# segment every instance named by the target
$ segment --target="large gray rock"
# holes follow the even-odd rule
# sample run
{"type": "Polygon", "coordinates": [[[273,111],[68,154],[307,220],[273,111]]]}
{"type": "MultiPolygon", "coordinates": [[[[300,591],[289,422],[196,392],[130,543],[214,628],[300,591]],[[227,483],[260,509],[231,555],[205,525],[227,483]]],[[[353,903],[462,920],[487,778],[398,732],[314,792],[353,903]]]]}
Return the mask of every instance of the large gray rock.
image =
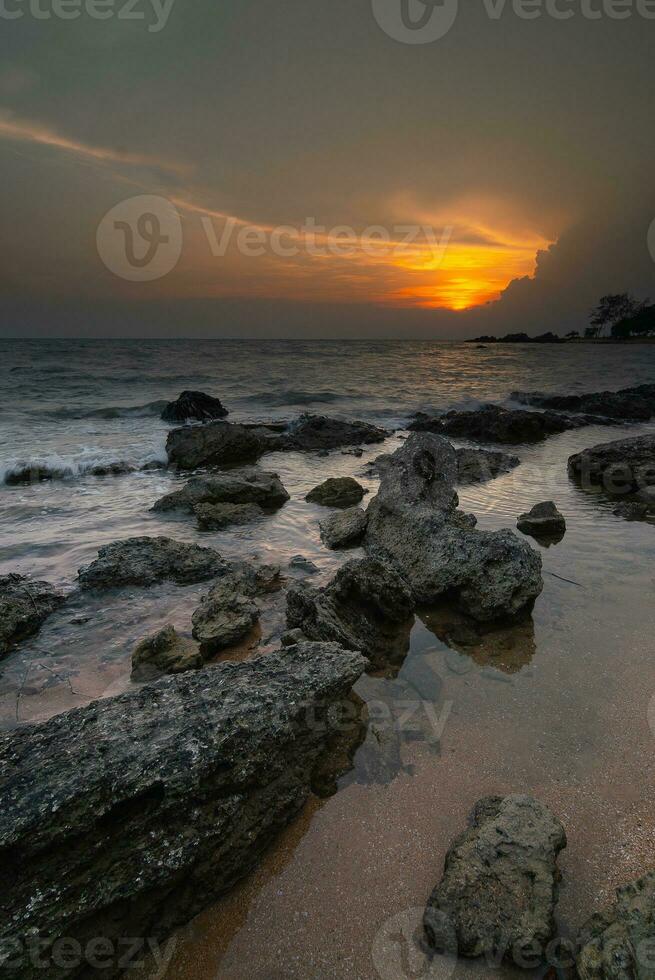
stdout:
{"type": "Polygon", "coordinates": [[[566,412],[581,412],[618,420],[643,421],[650,419],[655,413],[655,384],[645,384],[613,392],[609,391],[587,393],[580,395],[547,395],[543,393],[516,391],[512,393],[511,398],[523,404],[566,412]]]}
{"type": "Polygon", "coordinates": [[[583,927],[578,937],[577,944],[580,951],[577,960],[577,969],[580,980],[652,980],[655,976],[655,872],[651,871],[640,879],[617,890],[615,903],[607,912],[595,914],[583,927]]]}
{"type": "Polygon", "coordinates": [[[403,580],[392,568],[374,558],[348,562],[342,566],[328,585],[322,589],[296,584],[289,589],[287,595],[287,624],[290,629],[301,629],[304,635],[313,640],[332,640],[349,649],[360,650],[368,657],[373,667],[381,668],[402,662],[407,653],[414,605],[411,594],[403,580]]]}
{"type": "Polygon", "coordinates": [[[363,487],[352,477],[339,477],[337,478],[330,478],[314,488],[307,494],[305,499],[309,502],[328,507],[343,508],[351,507],[362,501],[365,492],[363,487]]]}
{"type": "MultiPolygon", "coordinates": [[[[99,701],[0,737],[0,851],[2,855],[3,885],[0,948],[13,954],[2,970],[8,980],[52,980],[92,972],[86,961],[68,968],[51,961],[51,944],[61,936],[81,943],[83,958],[93,937],[101,937],[124,957],[129,936],[161,940],[225,892],[257,863],[268,843],[302,808],[319,773],[320,787],[326,785],[325,758],[336,740],[343,764],[343,714],[333,709],[349,699],[351,688],[365,667],[365,659],[334,644],[302,644],[243,663],[231,663],[162,679],[126,695],[99,701]],[[15,947],[28,937],[44,941],[40,968],[15,947]]],[[[104,976],[115,976],[121,971],[110,953],[104,976]]],[[[353,720],[353,737],[360,737],[361,721],[353,720]]]]}
{"type": "Polygon", "coordinates": [[[177,541],[168,537],[152,537],[142,536],[114,542],[99,549],[97,560],[79,570],[79,580],[81,588],[110,588],[131,585],[148,586],[157,582],[169,580],[181,584],[190,584],[207,580],[223,572],[227,565],[215,550],[177,541]]]}
{"type": "Polygon", "coordinates": [[[515,456],[500,452],[479,449],[461,448],[456,450],[457,460],[457,484],[464,485],[486,482],[509,472],[520,465],[520,459],[515,456]]]}
{"type": "Polygon", "coordinates": [[[390,434],[385,430],[361,421],[344,421],[323,416],[305,414],[290,424],[286,435],[281,437],[279,448],[308,451],[329,450],[346,446],[380,443],[390,434]]]}
{"type": "Polygon", "coordinates": [[[541,503],[534,505],[530,511],[521,515],[518,519],[517,526],[519,530],[538,539],[551,537],[561,539],[566,530],[566,522],[564,517],[558,510],[553,501],[546,501],[541,503]]]}
{"type": "Polygon", "coordinates": [[[203,658],[196,645],[191,641],[180,636],[172,625],[166,625],[154,635],[147,637],[138,644],[132,655],[132,681],[150,681],[161,674],[175,674],[199,668],[203,665],[203,658]]]}
{"type": "Polygon", "coordinates": [[[15,573],[0,576],[0,657],[6,655],[14,644],[36,633],[44,622],[64,601],[64,596],[47,582],[30,579],[15,573]]]}
{"type": "Polygon", "coordinates": [[[199,530],[220,530],[234,525],[247,524],[263,516],[264,512],[258,504],[241,504],[221,503],[217,504],[201,503],[194,506],[193,510],[197,519],[199,530]]]}
{"type": "Polygon", "coordinates": [[[449,950],[454,931],[459,955],[466,957],[488,956],[495,962],[504,957],[517,960],[529,949],[531,955],[540,951],[542,958],[555,930],[553,914],[557,898],[557,856],[566,845],[566,835],[560,822],[544,805],[528,796],[515,795],[504,797],[489,797],[478,802],[473,812],[471,827],[455,840],[447,853],[443,877],[428,901],[424,919],[425,930],[430,945],[438,951],[449,950]]]}
{"type": "Polygon", "coordinates": [[[198,504],[255,504],[271,510],[281,506],[289,500],[289,495],[280,480],[278,474],[264,471],[255,466],[243,469],[225,472],[214,475],[192,478],[181,489],[168,494],[156,501],[152,509],[158,511],[183,510],[191,513],[198,504]]]}
{"type": "Polygon", "coordinates": [[[263,434],[261,430],[224,422],[213,422],[203,425],[192,425],[174,429],[168,435],[166,447],[170,466],[185,470],[206,466],[222,466],[254,462],[265,452],[271,448],[273,438],[263,434]]]}
{"type": "Polygon", "coordinates": [[[417,415],[408,428],[412,431],[428,431],[476,441],[509,444],[531,443],[541,441],[550,435],[592,424],[606,421],[587,416],[568,416],[551,411],[535,412],[505,409],[491,404],[472,411],[452,411],[440,416],[417,415]]]}
{"type": "Polygon", "coordinates": [[[319,524],[321,541],[330,549],[336,549],[356,546],[361,543],[367,524],[367,515],[360,507],[352,507],[343,511],[332,514],[319,524]]]}
{"type": "Polygon", "coordinates": [[[204,421],[221,419],[227,416],[228,412],[219,400],[202,392],[194,391],[184,391],[177,400],[168,404],[161,413],[162,420],[171,422],[191,420],[204,421]]]}
{"type": "Polygon", "coordinates": [[[475,530],[473,519],[457,510],[458,498],[454,488],[458,473],[456,452],[446,439],[429,433],[416,433],[396,452],[379,463],[381,475],[379,492],[369,505],[365,546],[373,554],[395,565],[409,584],[417,603],[429,605],[446,596],[454,598],[463,612],[481,622],[511,617],[530,609],[543,587],[540,556],[524,541],[508,530],[486,532],[475,530]]]}
{"type": "Polygon", "coordinates": [[[568,470],[571,477],[587,488],[600,485],[608,494],[621,495],[633,493],[655,484],[655,435],[645,435],[639,437],[624,439],[594,446],[572,456],[568,459],[568,470]]]}

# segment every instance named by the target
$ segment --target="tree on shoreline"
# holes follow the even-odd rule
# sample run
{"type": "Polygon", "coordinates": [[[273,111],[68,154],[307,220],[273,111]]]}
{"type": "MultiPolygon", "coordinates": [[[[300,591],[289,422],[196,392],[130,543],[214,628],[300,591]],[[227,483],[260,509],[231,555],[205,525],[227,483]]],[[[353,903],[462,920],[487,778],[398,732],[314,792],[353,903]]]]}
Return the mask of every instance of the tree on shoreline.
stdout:
{"type": "Polygon", "coordinates": [[[602,297],[597,306],[590,312],[590,321],[591,325],[585,332],[585,337],[597,337],[602,336],[604,329],[608,326],[613,337],[614,335],[614,328],[619,324],[629,320],[639,314],[646,308],[648,301],[639,302],[627,292],[620,294],[610,294],[602,297]]]}

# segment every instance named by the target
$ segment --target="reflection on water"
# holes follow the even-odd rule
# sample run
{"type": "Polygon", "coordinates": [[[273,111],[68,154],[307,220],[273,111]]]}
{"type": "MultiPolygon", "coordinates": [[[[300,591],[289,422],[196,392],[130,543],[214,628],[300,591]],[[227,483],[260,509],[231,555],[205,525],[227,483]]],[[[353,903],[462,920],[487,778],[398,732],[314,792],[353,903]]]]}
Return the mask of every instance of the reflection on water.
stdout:
{"type": "Polygon", "coordinates": [[[468,657],[481,667],[491,667],[508,674],[516,673],[532,661],[536,650],[533,616],[524,616],[519,621],[509,624],[492,626],[481,630],[479,625],[475,624],[452,608],[445,605],[439,608],[422,611],[420,617],[427,628],[450,648],[446,661],[450,669],[462,673],[466,671],[466,662],[463,658],[468,657]]]}

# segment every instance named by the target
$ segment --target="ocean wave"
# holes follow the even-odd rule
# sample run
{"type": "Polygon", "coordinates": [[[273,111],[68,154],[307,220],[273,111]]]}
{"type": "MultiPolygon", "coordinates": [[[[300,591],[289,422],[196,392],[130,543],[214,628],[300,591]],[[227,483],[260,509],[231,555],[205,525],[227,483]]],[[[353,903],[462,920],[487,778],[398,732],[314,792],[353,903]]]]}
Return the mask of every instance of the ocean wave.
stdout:
{"type": "Polygon", "coordinates": [[[75,458],[66,458],[55,455],[28,459],[10,460],[0,464],[0,484],[10,486],[52,481],[72,480],[87,476],[94,476],[98,477],[123,475],[136,472],[154,470],[164,468],[167,464],[166,453],[152,453],[147,458],[134,462],[123,460],[109,460],[95,457],[75,458]]]}
{"type": "Polygon", "coordinates": [[[45,413],[54,418],[67,419],[92,419],[111,420],[125,418],[138,418],[159,417],[164,408],[170,403],[165,400],[157,400],[139,406],[119,407],[105,407],[93,409],[65,408],[50,410],[45,413]]]}
{"type": "Polygon", "coordinates": [[[305,406],[310,404],[321,403],[327,404],[339,401],[346,401],[357,400],[358,396],[344,395],[330,390],[318,391],[308,391],[291,389],[272,393],[248,395],[240,400],[246,403],[255,403],[273,407],[292,406],[305,406]]]}

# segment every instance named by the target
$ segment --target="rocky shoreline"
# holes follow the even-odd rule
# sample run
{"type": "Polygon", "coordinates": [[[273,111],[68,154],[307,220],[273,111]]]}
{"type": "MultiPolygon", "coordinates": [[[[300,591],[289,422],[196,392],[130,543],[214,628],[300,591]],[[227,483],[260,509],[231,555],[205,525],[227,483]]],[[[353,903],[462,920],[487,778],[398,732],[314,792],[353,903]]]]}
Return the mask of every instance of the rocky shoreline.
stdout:
{"type": "MultiPolygon", "coordinates": [[[[132,663],[133,690],[0,736],[0,852],[10,877],[0,942],[28,945],[30,935],[48,936],[47,956],[64,936],[84,948],[97,935],[115,945],[132,930],[161,940],[249,872],[278,831],[296,815],[311,793],[330,793],[366,733],[367,719],[353,686],[364,673],[396,677],[408,653],[416,611],[445,604],[465,641],[528,621],[543,587],[541,552],[513,530],[479,531],[475,516],[460,510],[456,488],[500,478],[520,466],[520,458],[494,449],[454,447],[448,437],[485,444],[530,444],[575,428],[649,420],[655,412],[655,385],[619,391],[561,398],[516,392],[513,398],[540,411],[483,406],[480,410],[416,416],[399,448],[374,460],[379,487],[369,501],[357,480],[335,474],[306,494],[306,502],[327,511],[316,523],[326,550],[363,549],[321,586],[290,580],[279,567],[228,560],[216,550],[161,535],[126,538],[101,547],[95,560],[78,570],[80,596],[171,582],[178,586],[199,583],[207,587],[188,624],[191,637],[168,624],[135,645],[132,663]],[[286,627],[279,650],[233,662],[226,658],[255,631],[267,602],[285,611],[286,627]]],[[[475,809],[471,826],[450,848],[443,877],[426,904],[425,933],[428,945],[441,955],[505,957],[516,963],[516,948],[546,949],[556,935],[557,855],[567,840],[558,818],[527,796],[482,799],[475,809]]],[[[153,502],[153,514],[176,513],[196,520],[201,529],[217,529],[266,519],[291,499],[279,475],[255,464],[269,452],[338,453],[381,444],[390,433],[369,424],[307,415],[284,427],[230,423],[221,401],[199,392],[185,392],[161,417],[191,423],[171,430],[167,444],[169,467],[189,475],[185,485],[153,502]]],[[[620,891],[614,910],[584,927],[577,946],[577,971],[582,980],[644,977],[634,943],[655,937],[655,888],[649,877],[620,891]],[[617,972],[617,949],[627,972],[617,972]]],[[[655,514],[655,436],[644,435],[590,447],[568,459],[569,477],[582,491],[616,498],[618,515],[640,520],[655,514]]],[[[33,633],[68,600],[48,583],[10,574],[0,580],[0,657],[33,633]]],[[[562,540],[567,521],[551,500],[516,516],[517,529],[544,547],[562,540]]],[[[82,974],[50,961],[52,977],[82,974]]],[[[15,978],[40,975],[21,959],[15,978]]],[[[116,964],[102,975],[121,973],[116,964]]]]}

